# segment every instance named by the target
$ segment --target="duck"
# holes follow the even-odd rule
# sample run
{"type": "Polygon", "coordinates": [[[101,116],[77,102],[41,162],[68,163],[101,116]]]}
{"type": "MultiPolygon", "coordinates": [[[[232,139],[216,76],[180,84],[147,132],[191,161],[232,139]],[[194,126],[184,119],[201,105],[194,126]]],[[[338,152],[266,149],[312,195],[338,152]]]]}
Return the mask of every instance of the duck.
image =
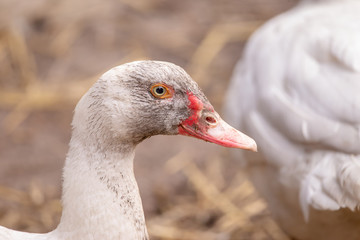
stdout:
{"type": "Polygon", "coordinates": [[[244,164],[245,169],[257,190],[266,201],[273,216],[283,230],[295,239],[360,239],[360,213],[358,209],[360,204],[360,116],[360,44],[360,15],[360,2],[355,0],[325,0],[319,1],[303,0],[294,8],[270,20],[254,33],[248,41],[242,57],[236,65],[226,96],[225,107],[225,119],[234,126],[253,136],[259,147],[259,154],[237,152],[233,155],[244,164]]]}
{"type": "Polygon", "coordinates": [[[63,208],[60,222],[56,229],[48,233],[41,234],[22,232],[0,227],[0,240],[111,240],[115,239],[134,240],[144,240],[149,239],[146,227],[142,203],[133,169],[133,162],[136,146],[145,139],[155,135],[181,135],[193,137],[222,146],[256,151],[256,144],[254,140],[227,124],[214,109],[194,80],[180,67],[172,63],[157,61],[146,60],[127,63],[113,68],[102,75],[99,79],[80,100],[75,109],[72,124],[72,134],[63,172],[62,204],[63,208]]]}
{"type": "Polygon", "coordinates": [[[224,110],[224,119],[232,125],[251,135],[258,142],[259,154],[234,151],[233,156],[242,163],[246,172],[257,190],[266,201],[273,217],[279,225],[292,239],[307,240],[317,240],[360,239],[360,75],[360,0],[302,0],[293,8],[271,19],[258,29],[249,39],[241,57],[234,69],[226,95],[224,110]]]}

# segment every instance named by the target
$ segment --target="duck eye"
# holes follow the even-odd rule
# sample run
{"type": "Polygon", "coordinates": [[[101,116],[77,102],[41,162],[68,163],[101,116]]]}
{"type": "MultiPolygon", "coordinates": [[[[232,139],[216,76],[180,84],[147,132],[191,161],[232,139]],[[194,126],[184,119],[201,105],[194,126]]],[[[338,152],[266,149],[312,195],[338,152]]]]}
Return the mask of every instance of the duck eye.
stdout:
{"type": "Polygon", "coordinates": [[[160,96],[166,93],[164,92],[166,91],[164,87],[160,86],[159,86],[155,88],[154,87],[154,92],[155,94],[160,96]]]}
{"type": "Polygon", "coordinates": [[[151,93],[154,97],[162,99],[167,98],[171,98],[173,96],[173,92],[174,92],[172,88],[164,84],[160,83],[159,83],[151,86],[150,91],[151,93]]]}

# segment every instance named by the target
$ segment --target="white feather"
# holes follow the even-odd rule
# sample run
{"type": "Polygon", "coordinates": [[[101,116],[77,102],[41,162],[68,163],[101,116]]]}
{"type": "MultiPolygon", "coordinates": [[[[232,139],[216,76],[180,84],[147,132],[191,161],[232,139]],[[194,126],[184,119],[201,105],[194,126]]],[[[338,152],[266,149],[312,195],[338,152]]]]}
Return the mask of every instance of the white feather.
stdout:
{"type": "Polygon", "coordinates": [[[360,34],[360,1],[356,0],[303,1],[295,8],[271,20],[253,34],[246,47],[242,58],[236,66],[227,95],[225,110],[228,122],[244,130],[258,142],[259,154],[239,153],[238,157],[246,162],[249,174],[256,187],[266,200],[275,218],[286,232],[299,239],[360,239],[360,214],[357,209],[360,205],[360,34]]]}

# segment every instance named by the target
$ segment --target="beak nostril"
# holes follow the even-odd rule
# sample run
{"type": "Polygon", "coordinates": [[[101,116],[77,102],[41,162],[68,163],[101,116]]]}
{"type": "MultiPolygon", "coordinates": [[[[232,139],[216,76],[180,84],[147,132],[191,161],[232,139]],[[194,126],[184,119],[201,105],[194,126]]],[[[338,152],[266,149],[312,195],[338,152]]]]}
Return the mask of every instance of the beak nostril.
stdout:
{"type": "Polygon", "coordinates": [[[217,122],[215,118],[210,116],[208,116],[205,118],[206,122],[208,122],[210,124],[215,124],[217,122]]]}

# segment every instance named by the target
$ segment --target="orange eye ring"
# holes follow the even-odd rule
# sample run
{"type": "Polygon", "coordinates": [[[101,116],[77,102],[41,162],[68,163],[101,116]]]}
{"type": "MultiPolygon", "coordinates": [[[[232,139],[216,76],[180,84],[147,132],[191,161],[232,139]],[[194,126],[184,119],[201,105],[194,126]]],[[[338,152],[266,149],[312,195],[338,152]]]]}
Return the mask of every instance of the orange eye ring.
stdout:
{"type": "Polygon", "coordinates": [[[170,87],[165,84],[159,83],[152,85],[150,89],[151,94],[155,97],[160,99],[171,98],[173,96],[174,90],[170,87]]]}

